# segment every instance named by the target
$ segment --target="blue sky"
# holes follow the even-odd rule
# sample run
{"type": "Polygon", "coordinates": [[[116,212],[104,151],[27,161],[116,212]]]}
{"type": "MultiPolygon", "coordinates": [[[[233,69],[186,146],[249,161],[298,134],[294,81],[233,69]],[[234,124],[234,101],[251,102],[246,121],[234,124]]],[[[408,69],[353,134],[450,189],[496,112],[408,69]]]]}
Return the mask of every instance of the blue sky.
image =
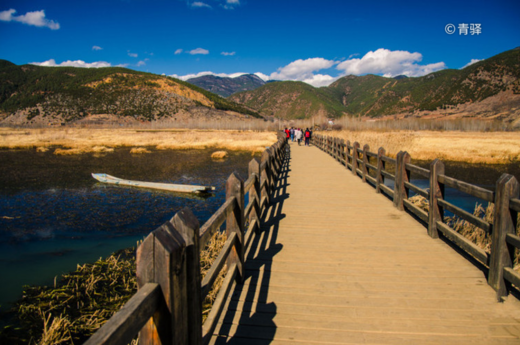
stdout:
{"type": "Polygon", "coordinates": [[[399,75],[418,76],[446,68],[459,69],[471,62],[487,58],[520,45],[520,0],[476,1],[351,1],[217,0],[93,0],[89,1],[25,0],[1,0],[0,5],[0,58],[19,64],[68,65],[88,67],[123,66],[137,70],[186,78],[203,72],[232,77],[238,73],[256,73],[264,79],[300,80],[316,86],[328,85],[339,77],[350,74],[360,75],[371,73],[387,76],[399,75]],[[454,24],[454,34],[446,33],[447,24],[454,24]],[[462,34],[467,23],[467,35],[462,34]]]}

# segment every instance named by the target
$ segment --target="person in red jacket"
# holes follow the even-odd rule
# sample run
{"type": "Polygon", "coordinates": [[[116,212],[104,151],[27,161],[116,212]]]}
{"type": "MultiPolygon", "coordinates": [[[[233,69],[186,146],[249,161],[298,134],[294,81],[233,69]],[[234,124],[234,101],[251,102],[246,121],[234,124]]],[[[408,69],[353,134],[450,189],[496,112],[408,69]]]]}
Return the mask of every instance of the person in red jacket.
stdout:
{"type": "Polygon", "coordinates": [[[290,129],[289,131],[286,127],[285,130],[284,130],[286,134],[286,141],[287,143],[290,137],[290,129]]]}

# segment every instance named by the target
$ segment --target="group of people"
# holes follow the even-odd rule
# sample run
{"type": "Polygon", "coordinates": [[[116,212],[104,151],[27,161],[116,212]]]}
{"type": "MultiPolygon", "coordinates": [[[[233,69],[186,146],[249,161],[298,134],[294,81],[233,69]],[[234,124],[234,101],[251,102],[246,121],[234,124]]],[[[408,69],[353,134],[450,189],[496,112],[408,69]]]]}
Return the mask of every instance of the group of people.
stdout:
{"type": "Polygon", "coordinates": [[[289,139],[294,142],[295,140],[297,141],[299,146],[300,146],[302,138],[304,138],[305,142],[305,146],[309,146],[310,140],[312,137],[312,131],[308,128],[303,132],[301,128],[297,128],[291,127],[290,129],[286,128],[285,128],[284,132],[286,133],[286,140],[288,143],[289,139]]]}

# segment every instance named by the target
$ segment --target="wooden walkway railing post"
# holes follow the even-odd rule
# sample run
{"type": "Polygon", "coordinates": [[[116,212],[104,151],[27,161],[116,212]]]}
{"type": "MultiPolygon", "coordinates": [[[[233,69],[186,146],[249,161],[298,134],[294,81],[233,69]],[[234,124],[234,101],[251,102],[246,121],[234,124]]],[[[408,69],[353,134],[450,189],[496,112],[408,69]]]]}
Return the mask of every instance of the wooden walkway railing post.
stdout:
{"type": "Polygon", "coordinates": [[[261,174],[260,178],[261,194],[261,200],[262,202],[265,198],[267,204],[269,204],[270,193],[269,172],[269,154],[266,149],[266,151],[264,151],[261,157],[261,174]]]}
{"type": "Polygon", "coordinates": [[[236,264],[238,270],[237,281],[242,283],[244,276],[243,272],[244,258],[244,198],[244,184],[242,180],[233,173],[230,176],[227,181],[226,188],[226,200],[235,197],[236,199],[236,204],[231,213],[226,217],[226,229],[227,237],[229,238],[233,232],[236,233],[237,237],[235,244],[228,258],[227,264],[229,268],[234,264],[236,264]]]}
{"type": "Polygon", "coordinates": [[[394,189],[394,206],[400,210],[404,210],[403,200],[408,198],[408,188],[405,187],[405,182],[409,182],[410,178],[410,173],[406,168],[406,164],[410,162],[411,158],[407,152],[400,151],[397,155],[396,160],[397,162],[396,167],[394,189]]]}
{"type": "Polygon", "coordinates": [[[514,246],[509,246],[506,240],[507,234],[512,234],[516,235],[517,215],[512,216],[510,208],[510,199],[514,198],[518,198],[520,189],[519,184],[515,177],[507,174],[503,174],[496,183],[494,210],[494,215],[491,250],[491,255],[489,267],[488,284],[494,288],[497,294],[497,299],[500,301],[503,297],[508,295],[508,288],[504,276],[504,268],[509,267],[513,267],[515,250],[514,246]]]}
{"type": "Polygon", "coordinates": [[[368,174],[367,165],[369,162],[368,153],[370,149],[370,148],[368,144],[365,144],[363,147],[363,173],[362,180],[366,183],[366,177],[368,174]]]}
{"type": "Polygon", "coordinates": [[[360,144],[358,142],[354,142],[352,150],[352,171],[353,175],[357,176],[358,162],[359,156],[358,149],[360,148],[360,144]]]}
{"type": "Polygon", "coordinates": [[[348,171],[349,167],[347,166],[350,164],[352,169],[353,165],[352,160],[352,158],[353,153],[351,153],[351,145],[350,140],[347,140],[346,145],[345,154],[345,158],[346,162],[345,167],[348,171]],[[349,164],[349,155],[351,160],[349,164]]]}
{"type": "Polygon", "coordinates": [[[439,199],[444,200],[444,196],[445,192],[444,184],[439,183],[438,178],[439,175],[443,175],[445,171],[444,163],[438,159],[435,159],[430,165],[430,174],[429,179],[430,189],[429,196],[428,229],[428,233],[430,237],[435,238],[439,237],[437,226],[437,222],[442,222],[444,217],[444,209],[439,205],[438,201],[439,199]]]}
{"type": "Polygon", "coordinates": [[[138,248],[136,260],[137,268],[137,282],[139,290],[149,283],[156,283],[160,286],[165,302],[161,304],[153,316],[140,331],[140,344],[154,344],[158,343],[165,344],[187,344],[189,339],[188,328],[188,314],[186,256],[186,241],[169,220],[146,237],[138,248]]]}
{"type": "Polygon", "coordinates": [[[187,263],[186,267],[187,271],[186,280],[188,313],[187,317],[189,344],[194,345],[201,344],[202,338],[202,310],[201,287],[201,278],[199,236],[199,222],[191,210],[185,207],[174,215],[171,221],[175,229],[181,234],[185,241],[186,245],[186,259],[187,263]]]}
{"type": "Polygon", "coordinates": [[[381,193],[381,187],[379,186],[384,185],[385,176],[381,172],[385,170],[385,161],[381,158],[386,155],[385,154],[386,152],[384,148],[380,147],[378,151],[377,162],[377,167],[376,188],[376,193],[381,193]]]}
{"type": "MultiPolygon", "coordinates": [[[[252,187],[249,192],[249,203],[253,202],[254,204],[253,208],[249,215],[249,223],[255,222],[259,222],[260,218],[260,201],[261,201],[260,197],[261,193],[260,186],[260,175],[261,175],[259,162],[255,159],[252,159],[249,164],[248,168],[249,176],[256,176],[252,187]]],[[[259,228],[257,225],[256,229],[259,230],[259,228]]]]}

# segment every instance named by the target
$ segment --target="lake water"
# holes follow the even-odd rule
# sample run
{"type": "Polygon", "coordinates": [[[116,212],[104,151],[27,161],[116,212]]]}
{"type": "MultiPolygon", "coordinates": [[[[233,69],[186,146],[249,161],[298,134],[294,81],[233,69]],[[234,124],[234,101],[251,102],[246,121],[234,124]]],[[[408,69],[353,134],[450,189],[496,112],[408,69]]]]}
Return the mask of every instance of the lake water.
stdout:
{"type": "Polygon", "coordinates": [[[0,287],[0,311],[6,311],[12,302],[21,296],[23,285],[41,285],[52,284],[55,276],[75,269],[76,265],[94,261],[101,257],[105,257],[118,250],[132,246],[184,207],[189,207],[195,214],[202,225],[225,201],[225,181],[234,170],[243,178],[247,177],[247,165],[252,158],[250,152],[230,152],[229,158],[223,161],[212,161],[210,150],[158,151],[141,155],[131,155],[128,149],[121,148],[104,155],[89,154],[69,156],[56,156],[50,152],[40,153],[30,150],[0,151],[0,273],[2,280],[0,287]],[[216,187],[215,193],[209,198],[195,198],[188,195],[101,184],[90,176],[94,173],[105,173],[126,179],[186,184],[209,185],[216,187]]]}

